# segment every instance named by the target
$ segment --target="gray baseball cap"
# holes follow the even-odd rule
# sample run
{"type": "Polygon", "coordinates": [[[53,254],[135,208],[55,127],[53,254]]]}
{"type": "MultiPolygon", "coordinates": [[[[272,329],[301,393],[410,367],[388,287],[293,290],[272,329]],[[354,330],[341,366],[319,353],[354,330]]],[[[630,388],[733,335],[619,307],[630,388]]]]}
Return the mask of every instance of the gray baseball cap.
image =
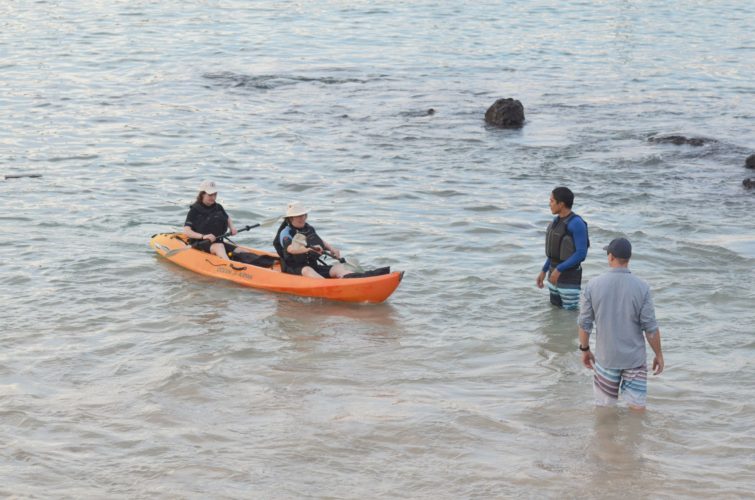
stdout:
{"type": "Polygon", "coordinates": [[[608,245],[604,247],[604,250],[613,255],[614,257],[622,259],[630,259],[632,254],[632,246],[630,242],[625,238],[616,238],[611,241],[608,245]]]}

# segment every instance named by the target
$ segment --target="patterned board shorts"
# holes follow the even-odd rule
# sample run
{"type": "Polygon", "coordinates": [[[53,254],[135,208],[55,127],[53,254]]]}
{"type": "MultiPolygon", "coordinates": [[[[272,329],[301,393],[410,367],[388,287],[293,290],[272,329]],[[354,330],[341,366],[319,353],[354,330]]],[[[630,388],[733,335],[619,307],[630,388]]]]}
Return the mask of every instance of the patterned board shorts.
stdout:
{"type": "MultiPolygon", "coordinates": [[[[549,291],[551,304],[558,307],[568,310],[574,310],[578,308],[580,299],[581,287],[582,269],[580,265],[579,267],[567,270],[561,273],[556,286],[547,280],[547,286],[549,291]]],[[[553,269],[547,273],[549,278],[553,269]]]]}
{"type": "Polygon", "coordinates": [[[568,310],[573,310],[577,309],[579,305],[580,295],[581,291],[579,287],[573,288],[568,288],[560,286],[556,287],[548,280],[547,285],[550,295],[550,301],[552,305],[568,310]]]}
{"type": "Polygon", "coordinates": [[[616,404],[620,393],[625,401],[631,406],[644,408],[646,404],[647,392],[647,364],[631,369],[616,369],[604,368],[594,361],[594,385],[595,403],[599,406],[611,406],[616,404]]]}

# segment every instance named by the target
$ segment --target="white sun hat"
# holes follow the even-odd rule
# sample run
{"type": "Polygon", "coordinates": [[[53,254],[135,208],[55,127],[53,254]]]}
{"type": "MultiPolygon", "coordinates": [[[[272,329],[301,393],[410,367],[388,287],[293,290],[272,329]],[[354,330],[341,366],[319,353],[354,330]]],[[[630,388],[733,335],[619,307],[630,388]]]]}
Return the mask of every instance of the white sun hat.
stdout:
{"type": "Polygon", "coordinates": [[[294,217],[307,214],[309,211],[309,209],[305,207],[302,203],[298,202],[290,202],[287,207],[286,213],[285,217],[294,217]]]}
{"type": "Polygon", "coordinates": [[[218,191],[216,184],[214,181],[206,180],[200,184],[199,190],[211,195],[217,193],[218,191]]]}

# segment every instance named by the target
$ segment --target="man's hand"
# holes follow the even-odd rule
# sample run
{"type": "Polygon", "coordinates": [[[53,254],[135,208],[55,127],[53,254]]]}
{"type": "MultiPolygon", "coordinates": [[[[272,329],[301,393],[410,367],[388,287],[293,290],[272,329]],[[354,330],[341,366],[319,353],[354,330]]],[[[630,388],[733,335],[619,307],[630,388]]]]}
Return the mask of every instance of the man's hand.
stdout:
{"type": "Polygon", "coordinates": [[[561,272],[554,268],[549,278],[549,282],[556,287],[558,279],[560,276],[561,272]]]}
{"type": "Polygon", "coordinates": [[[654,375],[658,375],[663,371],[664,367],[664,360],[662,355],[658,356],[656,356],[653,361],[653,373],[654,375]]]}
{"type": "Polygon", "coordinates": [[[660,374],[664,368],[664,360],[661,345],[661,338],[660,329],[655,330],[657,331],[646,333],[646,338],[654,352],[655,356],[653,363],[653,371],[654,375],[660,374]]]}
{"type": "Polygon", "coordinates": [[[595,358],[594,357],[593,353],[590,351],[584,351],[586,352],[582,352],[582,361],[584,366],[590,369],[594,369],[593,364],[595,358]]]}
{"type": "Polygon", "coordinates": [[[546,274],[545,272],[541,271],[538,275],[536,279],[536,283],[537,287],[542,289],[544,286],[544,281],[546,274]]]}

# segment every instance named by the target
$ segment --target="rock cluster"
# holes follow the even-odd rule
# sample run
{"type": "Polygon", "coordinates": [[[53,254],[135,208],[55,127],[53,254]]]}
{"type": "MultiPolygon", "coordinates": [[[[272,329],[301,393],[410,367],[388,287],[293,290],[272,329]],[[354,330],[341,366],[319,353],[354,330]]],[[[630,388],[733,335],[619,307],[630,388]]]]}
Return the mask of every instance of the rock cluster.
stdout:
{"type": "Polygon", "coordinates": [[[696,137],[689,138],[679,135],[670,135],[668,136],[662,136],[652,137],[648,139],[650,142],[657,143],[668,143],[676,145],[681,145],[702,146],[707,143],[714,142],[716,140],[696,137]]]}
{"type": "MultiPolygon", "coordinates": [[[[755,169],[755,154],[752,154],[746,158],[745,163],[745,168],[755,169]]],[[[751,189],[755,188],[755,178],[745,178],[742,183],[745,189],[751,189]]]]}

